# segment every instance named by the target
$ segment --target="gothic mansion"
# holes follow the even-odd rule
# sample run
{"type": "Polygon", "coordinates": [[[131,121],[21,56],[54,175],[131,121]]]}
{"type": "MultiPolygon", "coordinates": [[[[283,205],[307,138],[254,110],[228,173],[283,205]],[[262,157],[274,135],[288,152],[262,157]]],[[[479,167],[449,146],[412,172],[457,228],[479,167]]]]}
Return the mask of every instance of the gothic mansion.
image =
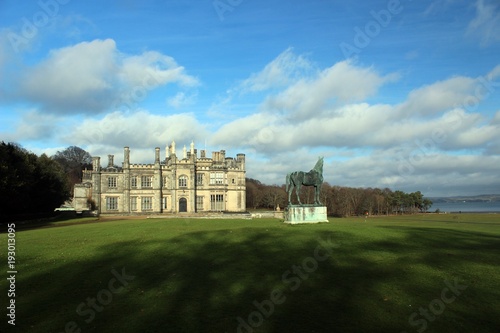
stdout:
{"type": "Polygon", "coordinates": [[[100,214],[139,214],[225,212],[242,212],[246,211],[245,200],[245,154],[237,154],[236,158],[226,157],[224,150],[213,152],[211,158],[207,157],[205,150],[201,150],[199,158],[192,142],[188,152],[184,146],[182,159],[177,158],[175,142],[166,148],[166,156],[164,160],[160,160],[160,148],[155,148],[155,159],[154,164],[130,164],[130,147],[124,147],[124,160],[121,168],[114,164],[114,155],[108,155],[108,163],[107,167],[101,167],[100,157],[93,157],[93,169],[83,171],[83,182],[74,186],[74,206],[76,211],[89,210],[92,200],[100,214]]]}

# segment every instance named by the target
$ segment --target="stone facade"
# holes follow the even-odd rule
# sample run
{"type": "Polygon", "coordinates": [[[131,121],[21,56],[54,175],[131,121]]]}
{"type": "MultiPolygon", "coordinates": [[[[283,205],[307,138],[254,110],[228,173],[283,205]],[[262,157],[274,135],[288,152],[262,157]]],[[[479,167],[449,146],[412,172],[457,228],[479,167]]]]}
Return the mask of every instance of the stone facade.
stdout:
{"type": "Polygon", "coordinates": [[[74,206],[77,211],[90,209],[91,198],[100,214],[151,214],[174,213],[246,212],[245,154],[237,154],[236,158],[226,157],[224,150],[213,152],[211,157],[207,157],[205,151],[201,149],[199,158],[192,142],[189,151],[184,147],[181,159],[177,157],[175,142],[166,148],[166,157],[160,161],[160,148],[155,148],[155,159],[153,164],[130,164],[130,147],[124,147],[124,159],[121,167],[114,165],[114,155],[108,155],[108,164],[105,168],[101,166],[100,157],[93,157],[93,170],[84,170],[82,184],[76,184],[74,194],[74,206]]]}

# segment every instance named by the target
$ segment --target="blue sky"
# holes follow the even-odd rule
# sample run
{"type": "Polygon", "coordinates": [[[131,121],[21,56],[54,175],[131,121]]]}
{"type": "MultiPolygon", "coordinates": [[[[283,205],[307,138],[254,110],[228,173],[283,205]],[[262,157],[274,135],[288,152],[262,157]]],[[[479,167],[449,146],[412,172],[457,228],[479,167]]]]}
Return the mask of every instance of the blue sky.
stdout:
{"type": "Polygon", "coordinates": [[[0,140],[15,142],[36,153],[50,155],[71,145],[79,146],[95,156],[116,155],[115,161],[121,163],[124,146],[130,146],[132,162],[152,163],[156,146],[163,148],[175,140],[179,150],[194,141],[197,149],[217,150],[226,149],[228,157],[244,152],[247,157],[247,176],[269,184],[283,184],[286,172],[311,169],[319,156],[325,156],[324,175],[329,184],[356,187],[378,187],[422,192],[429,196],[500,193],[500,4],[497,0],[377,1],[271,1],[251,0],[157,1],[102,1],[46,0],[24,2],[0,0],[0,140]]]}

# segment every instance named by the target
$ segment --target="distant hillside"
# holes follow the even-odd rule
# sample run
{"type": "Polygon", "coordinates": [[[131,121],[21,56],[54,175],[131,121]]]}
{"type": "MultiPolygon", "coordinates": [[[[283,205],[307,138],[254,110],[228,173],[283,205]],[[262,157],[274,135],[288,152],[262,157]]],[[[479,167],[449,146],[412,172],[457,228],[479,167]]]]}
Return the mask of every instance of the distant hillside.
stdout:
{"type": "Polygon", "coordinates": [[[500,194],[483,194],[485,195],[468,196],[464,196],[442,197],[432,197],[428,198],[434,203],[445,202],[495,202],[500,202],[500,194]]]}

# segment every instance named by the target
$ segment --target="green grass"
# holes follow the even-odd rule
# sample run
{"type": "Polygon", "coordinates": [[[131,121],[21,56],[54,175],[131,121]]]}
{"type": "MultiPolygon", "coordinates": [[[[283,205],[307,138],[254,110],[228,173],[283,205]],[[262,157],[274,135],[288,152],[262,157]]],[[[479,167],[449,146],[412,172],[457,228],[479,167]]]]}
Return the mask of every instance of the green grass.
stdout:
{"type": "MultiPolygon", "coordinates": [[[[333,219],[327,224],[288,226],[275,219],[233,220],[183,219],[148,219],[89,223],[89,219],[72,222],[55,222],[62,227],[47,227],[17,232],[16,332],[64,332],[66,323],[73,322],[84,332],[238,332],[238,317],[258,327],[242,328],[241,332],[412,332],[425,328],[425,332],[497,332],[500,325],[500,214],[428,214],[411,216],[333,219]],[[419,313],[419,307],[429,309],[447,286],[446,281],[468,287],[456,297],[446,289],[444,295],[452,300],[442,308],[435,304],[436,316],[429,311],[428,319],[419,313]],[[106,304],[89,323],[90,311],[81,316],[75,311],[79,305],[99,295],[106,304]],[[119,294],[109,292],[109,283],[114,277],[112,269],[133,276],[119,294]],[[268,301],[273,291],[281,291],[281,295],[271,312],[268,301]],[[263,305],[269,316],[263,315],[261,323],[254,301],[263,305]],[[330,257],[319,242],[329,239],[332,245],[330,257]],[[294,271],[304,263],[309,271],[294,271]],[[314,259],[316,254],[327,258],[322,261],[314,259]],[[414,327],[408,322],[413,313],[414,327]]],[[[7,282],[3,277],[0,282],[2,317],[1,327],[7,326],[5,313],[7,282]]],[[[5,249],[7,236],[4,232],[0,237],[0,244],[5,249]]],[[[0,257],[3,268],[7,260],[4,249],[0,257]]]]}

